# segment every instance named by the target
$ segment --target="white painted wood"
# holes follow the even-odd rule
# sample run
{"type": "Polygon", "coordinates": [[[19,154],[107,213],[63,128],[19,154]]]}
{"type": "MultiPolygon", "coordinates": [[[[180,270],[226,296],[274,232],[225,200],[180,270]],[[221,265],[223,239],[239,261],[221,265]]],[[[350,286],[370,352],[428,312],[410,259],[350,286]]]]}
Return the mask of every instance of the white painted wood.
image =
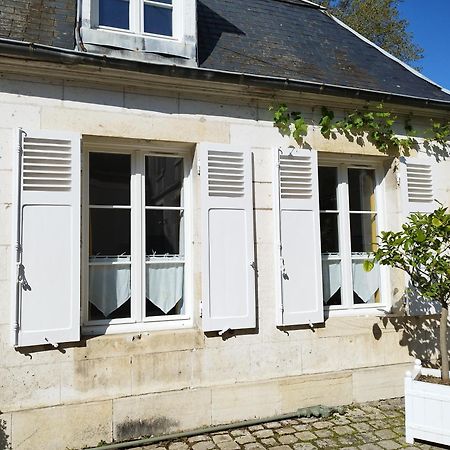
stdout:
{"type": "Polygon", "coordinates": [[[202,218],[202,271],[203,305],[202,318],[204,331],[225,331],[229,329],[241,329],[256,327],[255,302],[255,270],[254,249],[252,163],[250,148],[203,143],[199,145],[201,180],[202,218]]]}
{"type": "Polygon", "coordinates": [[[435,196],[433,185],[433,164],[429,158],[407,157],[401,157],[400,162],[401,189],[403,208],[405,217],[411,213],[416,212],[430,213],[435,209],[436,203],[434,202],[435,196]]]}
{"type": "Polygon", "coordinates": [[[408,372],[405,377],[405,417],[406,441],[412,444],[416,438],[444,445],[450,445],[450,386],[441,385],[419,381],[416,379],[420,374],[429,375],[440,377],[440,371],[432,369],[424,369],[416,365],[414,372],[408,372]]]}
{"type": "Polygon", "coordinates": [[[311,324],[323,322],[323,301],[322,286],[318,185],[317,155],[316,151],[287,149],[275,151],[274,204],[276,238],[275,236],[277,260],[276,264],[278,305],[277,310],[277,326],[311,324]]]}
{"type": "Polygon", "coordinates": [[[19,250],[16,262],[16,275],[13,279],[15,294],[13,307],[18,309],[18,328],[13,342],[19,346],[50,344],[56,345],[61,342],[78,341],[80,336],[80,135],[72,133],[61,133],[49,131],[27,131],[23,135],[23,152],[17,152],[17,173],[21,182],[17,192],[15,209],[18,213],[17,231],[19,250]]]}

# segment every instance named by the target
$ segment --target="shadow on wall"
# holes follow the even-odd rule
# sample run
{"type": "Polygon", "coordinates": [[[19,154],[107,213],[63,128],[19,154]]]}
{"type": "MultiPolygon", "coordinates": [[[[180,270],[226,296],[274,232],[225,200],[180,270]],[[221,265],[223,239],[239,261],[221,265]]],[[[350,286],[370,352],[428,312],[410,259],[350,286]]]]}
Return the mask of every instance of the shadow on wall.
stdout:
{"type": "Polygon", "coordinates": [[[6,423],[4,420],[0,419],[0,450],[10,450],[11,448],[8,440],[9,436],[6,432],[6,423]]]}

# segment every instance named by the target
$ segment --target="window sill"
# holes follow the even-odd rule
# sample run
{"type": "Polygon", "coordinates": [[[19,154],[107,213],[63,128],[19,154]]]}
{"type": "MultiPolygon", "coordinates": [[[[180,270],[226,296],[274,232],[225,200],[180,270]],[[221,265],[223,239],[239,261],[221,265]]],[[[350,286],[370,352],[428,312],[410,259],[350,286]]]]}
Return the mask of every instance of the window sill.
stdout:
{"type": "Polygon", "coordinates": [[[335,317],[358,317],[356,316],[365,317],[369,316],[374,317],[379,316],[383,316],[391,311],[391,307],[384,304],[377,304],[377,305],[355,308],[332,308],[324,306],[324,312],[326,317],[334,318],[335,317]]]}

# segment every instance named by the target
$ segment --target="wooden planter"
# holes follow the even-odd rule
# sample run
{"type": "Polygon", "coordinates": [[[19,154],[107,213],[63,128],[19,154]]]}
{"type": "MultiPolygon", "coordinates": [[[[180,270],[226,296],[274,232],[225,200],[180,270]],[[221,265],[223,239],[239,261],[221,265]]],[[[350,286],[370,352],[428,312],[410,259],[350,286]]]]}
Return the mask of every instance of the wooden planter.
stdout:
{"type": "Polygon", "coordinates": [[[418,376],[423,375],[429,375],[440,377],[440,371],[435,369],[428,369],[422,368],[420,360],[416,360],[413,372],[408,371],[405,376],[405,417],[406,439],[406,443],[414,443],[414,439],[420,439],[432,442],[446,445],[450,445],[450,386],[442,385],[419,381],[417,381],[418,376]]]}

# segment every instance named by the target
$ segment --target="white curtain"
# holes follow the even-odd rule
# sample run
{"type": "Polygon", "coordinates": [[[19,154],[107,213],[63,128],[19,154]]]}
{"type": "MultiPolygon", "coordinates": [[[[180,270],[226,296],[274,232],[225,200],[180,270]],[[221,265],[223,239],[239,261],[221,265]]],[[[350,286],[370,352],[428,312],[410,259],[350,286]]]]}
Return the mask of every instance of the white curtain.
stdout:
{"type": "Polygon", "coordinates": [[[107,316],[124,304],[131,297],[131,268],[128,258],[112,257],[106,258],[91,258],[91,262],[97,262],[101,261],[101,264],[90,266],[89,283],[89,301],[95,305],[105,316],[107,316]],[[125,264],[112,264],[123,262],[125,264]]]}
{"type": "Polygon", "coordinates": [[[323,259],[322,262],[323,289],[323,294],[325,303],[327,303],[330,299],[338,290],[341,286],[341,265],[340,260],[331,260],[323,259]]]}
{"type": "Polygon", "coordinates": [[[375,299],[373,298],[375,294],[379,288],[379,266],[375,265],[371,272],[366,272],[363,267],[364,261],[362,260],[353,260],[352,263],[353,285],[353,289],[356,294],[366,303],[373,303],[375,299]]]}
{"type": "Polygon", "coordinates": [[[166,314],[183,298],[184,272],[184,263],[176,262],[163,262],[157,263],[146,264],[146,296],[149,300],[166,314]]]}

